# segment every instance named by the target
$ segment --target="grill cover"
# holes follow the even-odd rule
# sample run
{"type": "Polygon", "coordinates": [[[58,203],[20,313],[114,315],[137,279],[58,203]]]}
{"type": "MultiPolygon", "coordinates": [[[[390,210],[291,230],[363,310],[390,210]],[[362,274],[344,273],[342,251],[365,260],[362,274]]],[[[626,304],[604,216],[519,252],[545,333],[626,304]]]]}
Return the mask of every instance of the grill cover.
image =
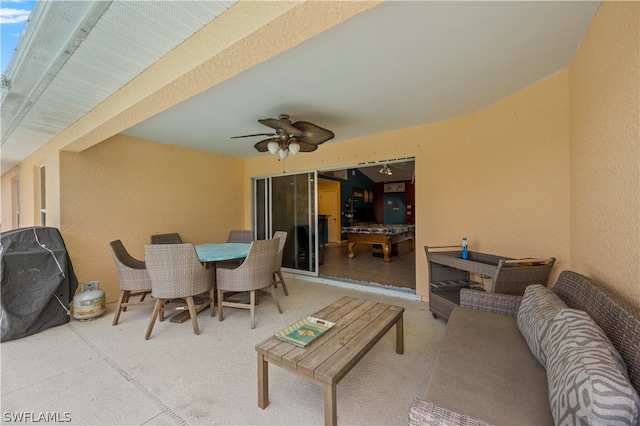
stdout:
{"type": "Polygon", "coordinates": [[[0,250],[1,258],[1,310],[0,315],[1,341],[16,339],[37,333],[48,328],[70,322],[69,307],[78,286],[78,282],[62,237],[58,229],[50,227],[31,227],[13,230],[1,233],[0,250]]]}

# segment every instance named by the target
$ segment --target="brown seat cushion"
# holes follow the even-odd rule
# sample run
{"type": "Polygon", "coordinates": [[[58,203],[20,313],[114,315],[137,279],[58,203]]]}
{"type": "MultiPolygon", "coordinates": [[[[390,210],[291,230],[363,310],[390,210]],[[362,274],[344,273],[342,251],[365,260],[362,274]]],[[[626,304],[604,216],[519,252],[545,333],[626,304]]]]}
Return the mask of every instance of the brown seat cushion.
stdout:
{"type": "Polygon", "coordinates": [[[531,352],[516,323],[516,318],[467,308],[455,307],[449,319],[445,336],[442,343],[426,390],[425,399],[443,407],[498,425],[554,425],[550,407],[546,372],[531,352]]]}

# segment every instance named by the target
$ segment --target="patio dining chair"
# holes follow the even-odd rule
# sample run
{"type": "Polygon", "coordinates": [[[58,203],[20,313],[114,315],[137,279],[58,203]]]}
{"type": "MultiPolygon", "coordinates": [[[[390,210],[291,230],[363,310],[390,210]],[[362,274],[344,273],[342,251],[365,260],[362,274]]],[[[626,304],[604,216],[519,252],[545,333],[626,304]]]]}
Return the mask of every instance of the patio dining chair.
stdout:
{"type": "Polygon", "coordinates": [[[153,303],[153,299],[144,299],[151,291],[151,281],[144,261],[136,259],[130,255],[120,240],[110,241],[110,247],[115,263],[118,275],[120,293],[112,325],[114,326],[118,324],[120,314],[125,311],[130,306],[153,303]],[[130,300],[131,296],[140,298],[137,300],[130,300]]]}
{"type": "Polygon", "coordinates": [[[283,290],[285,295],[288,296],[288,291],[281,269],[283,257],[284,248],[286,243],[287,236],[287,232],[283,231],[275,231],[273,238],[279,240],[278,251],[274,263],[274,270],[273,274],[274,282],[274,286],[276,289],[278,284],[282,284],[283,290]]]}
{"type": "Polygon", "coordinates": [[[214,316],[214,288],[215,280],[214,269],[206,269],[200,262],[193,244],[153,244],[145,246],[145,254],[147,266],[151,280],[151,293],[156,302],[145,337],[148,340],[154,327],[156,320],[163,321],[165,312],[188,309],[195,334],[199,335],[199,330],[196,313],[209,306],[211,316],[214,316]],[[195,300],[198,295],[200,300],[195,300]]]}
{"type": "Polygon", "coordinates": [[[252,230],[230,230],[227,241],[229,243],[251,243],[254,239],[254,235],[252,230]]]}
{"type": "Polygon", "coordinates": [[[182,244],[183,242],[179,234],[180,233],[169,233],[165,234],[159,234],[151,235],[151,244],[182,244]]]}
{"type": "Polygon", "coordinates": [[[279,312],[283,312],[278,302],[274,288],[273,279],[273,269],[279,245],[279,239],[270,239],[268,240],[257,240],[252,242],[247,256],[242,264],[235,269],[217,268],[217,282],[218,316],[219,321],[223,321],[223,306],[245,309],[249,309],[251,314],[251,329],[255,328],[256,290],[268,290],[272,296],[279,312]],[[250,299],[247,303],[224,300],[224,292],[249,292],[250,299]]]}

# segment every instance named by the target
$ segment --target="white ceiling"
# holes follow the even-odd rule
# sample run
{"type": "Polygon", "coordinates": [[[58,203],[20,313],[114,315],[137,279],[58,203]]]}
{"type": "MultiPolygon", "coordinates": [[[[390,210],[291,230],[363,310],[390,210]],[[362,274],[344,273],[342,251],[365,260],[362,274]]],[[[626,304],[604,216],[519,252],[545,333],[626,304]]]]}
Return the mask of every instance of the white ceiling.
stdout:
{"type": "MultiPolygon", "coordinates": [[[[292,121],[309,121],[333,131],[336,137],[325,144],[456,118],[475,112],[519,90],[546,78],[568,66],[600,2],[560,1],[504,1],[488,2],[388,1],[318,36],[180,104],[130,128],[124,133],[143,138],[241,158],[270,154],[256,152],[253,146],[261,137],[229,139],[233,136],[272,131],[256,121],[262,118],[277,118],[279,114],[290,114],[292,121]]],[[[135,2],[140,3],[179,3],[175,2],[135,2]]]]}

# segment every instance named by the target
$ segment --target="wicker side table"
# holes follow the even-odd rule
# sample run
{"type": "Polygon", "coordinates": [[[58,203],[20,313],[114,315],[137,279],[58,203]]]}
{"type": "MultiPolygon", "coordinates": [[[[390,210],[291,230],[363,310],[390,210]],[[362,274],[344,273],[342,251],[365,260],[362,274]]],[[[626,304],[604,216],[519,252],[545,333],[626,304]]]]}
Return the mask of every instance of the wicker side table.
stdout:
{"type": "Polygon", "coordinates": [[[441,317],[446,321],[454,307],[460,304],[460,288],[481,288],[480,283],[470,280],[470,273],[483,277],[491,278],[493,282],[491,292],[516,295],[523,295],[526,286],[537,283],[546,285],[550,271],[555,261],[554,257],[542,259],[517,259],[476,252],[469,252],[469,259],[461,259],[461,247],[457,246],[433,247],[424,246],[428,264],[430,281],[429,286],[429,308],[435,318],[441,317]],[[449,249],[444,251],[436,251],[432,249],[449,249]]]}

